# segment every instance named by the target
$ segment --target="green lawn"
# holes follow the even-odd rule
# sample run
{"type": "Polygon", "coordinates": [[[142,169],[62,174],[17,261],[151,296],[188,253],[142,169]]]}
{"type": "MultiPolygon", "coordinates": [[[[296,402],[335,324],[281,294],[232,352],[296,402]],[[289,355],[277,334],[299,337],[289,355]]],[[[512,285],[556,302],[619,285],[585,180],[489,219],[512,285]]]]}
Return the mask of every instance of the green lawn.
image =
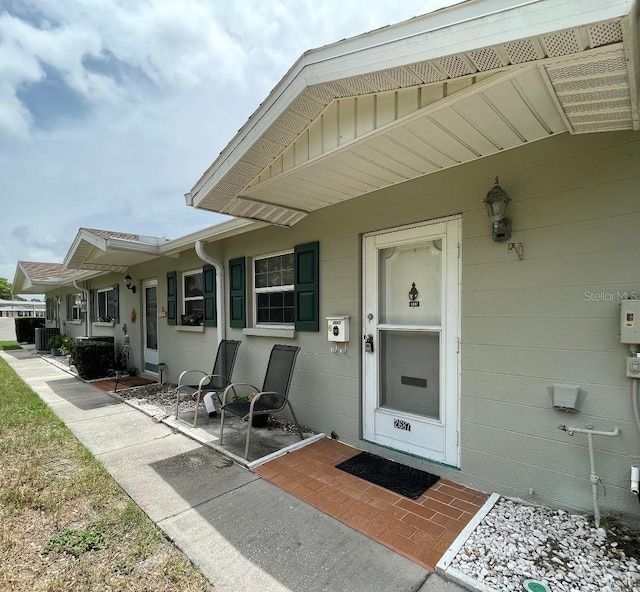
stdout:
{"type": "Polygon", "coordinates": [[[162,534],[131,499],[126,495],[95,458],[79,443],[68,429],[4,361],[0,360],[0,590],[57,592],[106,590],[139,592],[212,591],[210,584],[162,534]]]}
{"type": "Polygon", "coordinates": [[[20,345],[17,342],[13,341],[0,341],[0,350],[8,351],[9,350],[22,349],[20,345]]]}

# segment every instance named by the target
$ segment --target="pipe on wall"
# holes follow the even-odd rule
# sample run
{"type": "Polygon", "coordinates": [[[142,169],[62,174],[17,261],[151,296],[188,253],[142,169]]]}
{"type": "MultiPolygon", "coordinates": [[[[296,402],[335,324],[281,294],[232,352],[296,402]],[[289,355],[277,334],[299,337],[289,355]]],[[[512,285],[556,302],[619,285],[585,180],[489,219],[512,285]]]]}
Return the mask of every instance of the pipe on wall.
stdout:
{"type": "Polygon", "coordinates": [[[205,250],[205,245],[203,241],[199,240],[195,242],[195,249],[196,253],[201,260],[213,266],[216,271],[216,299],[217,321],[217,333],[218,345],[226,336],[226,319],[224,302],[225,286],[224,266],[220,262],[209,255],[205,250]]]}
{"type": "Polygon", "coordinates": [[[600,513],[598,495],[598,485],[601,480],[596,473],[594,447],[593,440],[593,435],[615,437],[619,435],[620,431],[617,427],[610,431],[595,430],[590,427],[585,428],[571,427],[564,425],[557,426],[560,429],[567,432],[571,437],[576,433],[586,434],[588,438],[588,444],[590,464],[590,480],[592,487],[592,494],[594,509],[594,519],[596,528],[600,528],[600,513]]]}
{"type": "MultiPolygon", "coordinates": [[[[225,284],[224,277],[224,266],[217,260],[213,258],[205,251],[204,241],[198,240],[195,244],[196,253],[201,260],[213,266],[216,271],[216,287],[217,335],[218,347],[226,335],[226,321],[224,303],[225,284]]],[[[203,398],[203,402],[210,418],[216,414],[212,393],[207,393],[203,398]]]]}

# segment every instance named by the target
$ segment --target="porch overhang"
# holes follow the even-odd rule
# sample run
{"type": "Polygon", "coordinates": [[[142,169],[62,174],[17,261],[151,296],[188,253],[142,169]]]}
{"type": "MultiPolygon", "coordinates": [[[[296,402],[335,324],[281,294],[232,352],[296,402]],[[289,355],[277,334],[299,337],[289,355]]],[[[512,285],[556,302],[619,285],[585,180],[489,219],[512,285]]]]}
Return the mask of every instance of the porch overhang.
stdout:
{"type": "Polygon", "coordinates": [[[636,0],[475,0],[308,52],[299,59],[186,196],[188,206],[291,227],[314,210],[412,179],[561,133],[577,134],[638,129],[638,14],[636,0]]]}
{"type": "Polygon", "coordinates": [[[49,263],[27,262],[19,261],[16,267],[16,271],[14,275],[13,284],[14,293],[19,294],[43,294],[49,291],[72,285],[74,281],[81,281],[95,276],[96,272],[64,268],[63,264],[55,263],[49,263]]]}
{"type": "Polygon", "coordinates": [[[64,266],[72,268],[94,270],[106,272],[125,272],[130,266],[145,262],[158,257],[160,245],[165,243],[166,239],[162,238],[87,229],[80,228],[64,260],[64,266]]]}

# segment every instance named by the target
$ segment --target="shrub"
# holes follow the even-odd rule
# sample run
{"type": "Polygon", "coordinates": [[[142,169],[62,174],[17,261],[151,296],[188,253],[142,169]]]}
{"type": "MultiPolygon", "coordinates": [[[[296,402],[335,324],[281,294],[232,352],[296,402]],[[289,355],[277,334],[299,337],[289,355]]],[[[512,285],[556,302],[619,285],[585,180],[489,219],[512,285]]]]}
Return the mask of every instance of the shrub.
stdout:
{"type": "Polygon", "coordinates": [[[75,366],[80,376],[86,380],[97,378],[105,377],[108,370],[114,367],[114,352],[112,343],[99,341],[83,340],[76,342],[74,349],[74,358],[75,366]]]}
{"type": "Polygon", "coordinates": [[[73,357],[75,349],[76,340],[71,337],[65,334],[62,339],[61,343],[59,347],[62,354],[73,357]]]}
{"type": "Polygon", "coordinates": [[[35,344],[35,329],[40,328],[45,326],[45,319],[40,317],[15,317],[15,325],[16,339],[18,343],[22,343],[35,344]]]}
{"type": "Polygon", "coordinates": [[[64,342],[64,340],[65,336],[61,334],[57,334],[52,336],[49,340],[47,346],[51,349],[60,350],[61,347],[64,342]]]}

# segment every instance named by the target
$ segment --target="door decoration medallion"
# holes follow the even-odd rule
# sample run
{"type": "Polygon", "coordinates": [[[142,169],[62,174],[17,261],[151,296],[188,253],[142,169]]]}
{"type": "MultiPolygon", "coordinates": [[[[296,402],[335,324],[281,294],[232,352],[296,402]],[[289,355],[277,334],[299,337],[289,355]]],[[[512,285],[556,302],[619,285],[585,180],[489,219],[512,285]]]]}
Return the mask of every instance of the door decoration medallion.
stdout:
{"type": "Polygon", "coordinates": [[[416,287],[415,282],[413,282],[410,290],[408,294],[409,298],[409,306],[412,308],[419,307],[421,303],[417,300],[419,293],[416,287]]]}

